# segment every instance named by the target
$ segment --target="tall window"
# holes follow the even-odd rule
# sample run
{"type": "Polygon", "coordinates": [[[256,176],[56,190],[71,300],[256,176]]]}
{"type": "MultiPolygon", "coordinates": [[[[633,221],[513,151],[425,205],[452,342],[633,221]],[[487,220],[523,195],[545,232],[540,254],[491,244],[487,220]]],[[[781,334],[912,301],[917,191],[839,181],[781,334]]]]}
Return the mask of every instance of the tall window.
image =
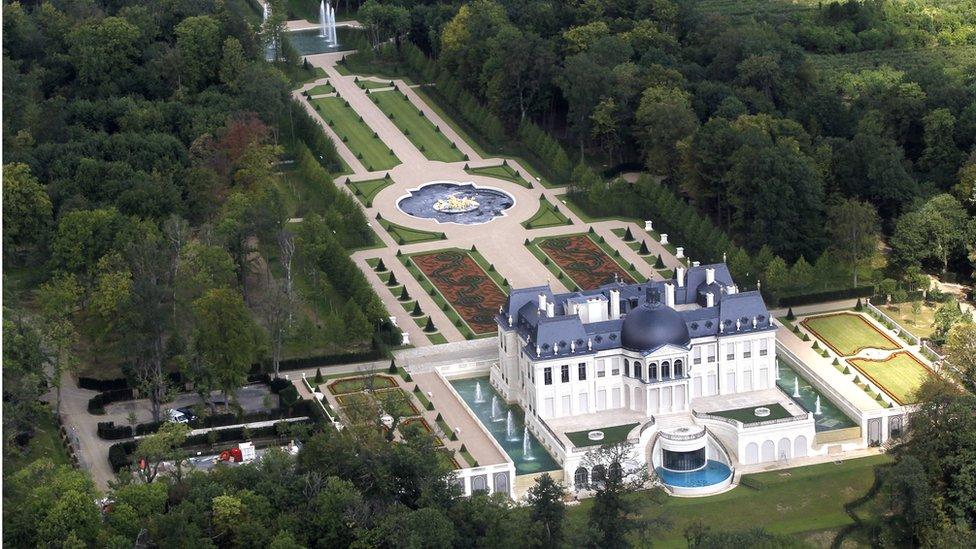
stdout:
{"type": "Polygon", "coordinates": [[[682,378],[684,374],[683,369],[683,360],[675,360],[674,365],[674,371],[675,377],[682,378]]]}
{"type": "Polygon", "coordinates": [[[662,379],[667,379],[671,377],[670,368],[670,361],[664,361],[661,365],[661,375],[662,379]]]}
{"type": "Polygon", "coordinates": [[[715,363],[716,359],[717,346],[709,344],[706,349],[708,363],[715,363]]]}
{"type": "Polygon", "coordinates": [[[628,377],[630,376],[630,363],[628,359],[624,359],[624,375],[628,377]]]}
{"type": "Polygon", "coordinates": [[[735,348],[733,343],[730,343],[726,344],[726,350],[727,360],[731,361],[735,359],[735,348]]]}
{"type": "Polygon", "coordinates": [[[764,339],[759,341],[759,355],[762,356],[767,356],[768,352],[768,340],[764,339]]]}
{"type": "Polygon", "coordinates": [[[551,367],[548,367],[544,368],[544,385],[552,385],[552,369],[551,367]]]}
{"type": "Polygon", "coordinates": [[[658,366],[656,362],[648,363],[648,379],[651,381],[656,381],[658,378],[658,366]]]}
{"type": "Polygon", "coordinates": [[[700,346],[696,346],[693,351],[693,364],[697,365],[702,363],[701,362],[701,355],[702,355],[700,346]]]}
{"type": "Polygon", "coordinates": [[[570,380],[569,369],[569,365],[562,365],[561,368],[561,382],[564,383],[568,383],[570,380]]]}
{"type": "Polygon", "coordinates": [[[752,353],[752,342],[750,341],[746,341],[744,342],[743,343],[743,358],[750,358],[752,353]]]}
{"type": "Polygon", "coordinates": [[[611,375],[615,376],[620,374],[620,366],[619,359],[617,358],[612,358],[611,360],[611,364],[612,368],[611,371],[611,375]]]}
{"type": "Polygon", "coordinates": [[[587,374],[586,363],[579,363],[578,368],[578,377],[580,381],[585,381],[587,378],[587,374]]]}
{"type": "Polygon", "coordinates": [[[638,378],[643,380],[642,371],[642,366],[640,362],[635,361],[634,366],[634,377],[638,378]]]}
{"type": "Polygon", "coordinates": [[[606,376],[605,365],[605,360],[601,359],[597,361],[597,378],[602,378],[606,376]]]}

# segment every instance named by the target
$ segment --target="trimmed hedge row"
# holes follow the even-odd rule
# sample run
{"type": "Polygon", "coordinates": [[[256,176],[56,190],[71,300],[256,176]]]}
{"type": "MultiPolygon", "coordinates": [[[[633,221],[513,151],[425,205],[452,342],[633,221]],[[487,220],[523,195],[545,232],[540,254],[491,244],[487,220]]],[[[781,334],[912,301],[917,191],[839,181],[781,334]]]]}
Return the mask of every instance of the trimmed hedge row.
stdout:
{"type": "Polygon", "coordinates": [[[130,438],[132,435],[133,430],[131,426],[125,425],[117,425],[112,421],[107,422],[99,422],[97,425],[97,433],[100,438],[107,440],[116,440],[130,438]]]}
{"type": "Polygon", "coordinates": [[[129,381],[125,378],[110,379],[105,380],[87,377],[78,377],[78,386],[82,389],[93,390],[101,392],[124,389],[129,388],[129,381]]]}
{"type": "MultiPolygon", "coordinates": [[[[282,360],[279,364],[280,371],[286,371],[306,369],[342,364],[373,361],[384,358],[385,354],[381,349],[370,349],[372,350],[352,353],[335,354],[282,360]]],[[[267,362],[253,364],[251,369],[252,375],[258,375],[269,370],[271,365],[267,362]]]]}
{"type": "Polygon", "coordinates": [[[874,293],[875,289],[874,285],[865,286],[805,294],[786,297],[779,299],[779,307],[787,307],[845,299],[861,298],[870,296],[874,293]]]}
{"type": "Polygon", "coordinates": [[[573,167],[565,150],[559,142],[529,119],[525,119],[519,126],[517,133],[519,139],[534,156],[541,160],[540,169],[546,169],[550,174],[555,183],[564,183],[570,179],[573,167]]]}
{"type": "Polygon", "coordinates": [[[104,406],[111,403],[132,400],[135,398],[134,390],[130,388],[125,389],[120,389],[102,392],[89,399],[87,407],[90,414],[97,415],[101,415],[105,413],[104,406]]]}
{"type": "MultiPolygon", "coordinates": [[[[194,429],[219,427],[244,423],[250,423],[306,416],[313,418],[317,417],[315,413],[317,407],[312,400],[299,400],[289,409],[283,408],[267,411],[253,412],[241,415],[230,413],[217,414],[195,419],[188,424],[194,429]]],[[[135,435],[140,436],[155,433],[165,421],[138,424],[135,429],[135,435]]]]}

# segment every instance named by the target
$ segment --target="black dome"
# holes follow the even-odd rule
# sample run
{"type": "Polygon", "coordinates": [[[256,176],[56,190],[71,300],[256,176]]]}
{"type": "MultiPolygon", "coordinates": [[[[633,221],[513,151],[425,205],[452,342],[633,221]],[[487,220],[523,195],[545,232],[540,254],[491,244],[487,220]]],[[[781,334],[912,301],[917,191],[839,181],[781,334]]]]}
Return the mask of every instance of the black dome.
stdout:
{"type": "Polygon", "coordinates": [[[689,333],[686,325],[677,312],[673,309],[658,302],[656,303],[645,303],[629,312],[624,319],[621,331],[621,341],[624,348],[633,351],[649,351],[667,344],[686,346],[690,341],[689,333]]]}

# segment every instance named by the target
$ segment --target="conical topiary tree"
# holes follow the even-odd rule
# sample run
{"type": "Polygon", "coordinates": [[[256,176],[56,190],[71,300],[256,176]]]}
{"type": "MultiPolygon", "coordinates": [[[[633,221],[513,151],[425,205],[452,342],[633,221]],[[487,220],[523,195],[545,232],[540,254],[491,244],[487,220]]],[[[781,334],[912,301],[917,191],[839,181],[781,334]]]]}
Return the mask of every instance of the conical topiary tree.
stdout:
{"type": "Polygon", "coordinates": [[[411,315],[416,316],[420,316],[424,313],[423,312],[419,304],[419,300],[414,303],[413,311],[412,309],[411,315]]]}
{"type": "Polygon", "coordinates": [[[399,299],[401,301],[406,301],[410,299],[410,295],[405,286],[401,289],[401,293],[399,299]]]}
{"type": "Polygon", "coordinates": [[[642,241],[639,251],[640,256],[641,255],[647,255],[650,253],[647,245],[646,241],[642,241]]]}
{"type": "Polygon", "coordinates": [[[324,380],[320,369],[316,369],[316,374],[314,380],[317,385],[323,383],[324,380]]]}
{"type": "Polygon", "coordinates": [[[654,263],[654,268],[657,269],[664,269],[665,265],[661,256],[657,256],[656,260],[654,263]]]}
{"type": "Polygon", "coordinates": [[[382,258],[380,258],[375,268],[376,272],[382,272],[387,270],[387,269],[382,258]]]}
{"type": "Polygon", "coordinates": [[[394,374],[398,371],[396,366],[395,359],[391,359],[391,362],[389,366],[388,371],[389,373],[394,374]]]}
{"type": "Polygon", "coordinates": [[[791,307],[790,307],[786,316],[787,320],[792,321],[796,319],[791,307]]]}
{"type": "Polygon", "coordinates": [[[629,242],[635,240],[634,238],[630,227],[627,227],[623,240],[629,242]]]}
{"type": "Polygon", "coordinates": [[[424,328],[424,331],[429,333],[437,331],[436,330],[436,328],[433,322],[431,317],[428,317],[427,320],[426,324],[424,328]]]}
{"type": "Polygon", "coordinates": [[[862,298],[858,298],[855,306],[855,310],[858,311],[862,311],[863,307],[863,305],[861,299],[862,298]]]}
{"type": "Polygon", "coordinates": [[[395,273],[391,272],[388,280],[387,283],[388,286],[393,287],[399,285],[399,284],[396,278],[395,273]]]}

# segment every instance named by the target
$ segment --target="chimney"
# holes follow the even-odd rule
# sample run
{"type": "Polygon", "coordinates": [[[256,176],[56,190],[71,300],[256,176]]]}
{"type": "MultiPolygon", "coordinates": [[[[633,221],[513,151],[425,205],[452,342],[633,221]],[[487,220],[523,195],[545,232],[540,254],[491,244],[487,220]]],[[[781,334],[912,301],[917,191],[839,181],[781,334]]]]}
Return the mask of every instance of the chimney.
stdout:
{"type": "Polygon", "coordinates": [[[546,308],[546,313],[549,318],[552,318],[554,315],[554,303],[547,303],[546,308]]]}
{"type": "Polygon", "coordinates": [[[665,291],[665,297],[664,304],[669,307],[674,308],[675,304],[675,287],[670,281],[665,283],[664,287],[665,291]]]}
{"type": "Polygon", "coordinates": [[[675,272],[676,274],[677,283],[678,287],[684,287],[685,283],[685,268],[682,266],[677,267],[675,272]]]}
{"type": "Polygon", "coordinates": [[[609,301],[610,319],[614,320],[619,319],[620,315],[620,294],[619,290],[613,289],[608,293],[610,294],[609,301]]]}
{"type": "Polygon", "coordinates": [[[711,292],[707,292],[706,295],[706,307],[714,307],[714,294],[711,292]]]}
{"type": "Polygon", "coordinates": [[[538,309],[541,310],[546,310],[547,306],[547,299],[545,294],[541,293],[538,296],[538,309]]]}
{"type": "Polygon", "coordinates": [[[710,284],[714,283],[715,279],[715,269],[710,267],[705,269],[706,278],[705,282],[707,283],[705,284],[710,284]]]}

